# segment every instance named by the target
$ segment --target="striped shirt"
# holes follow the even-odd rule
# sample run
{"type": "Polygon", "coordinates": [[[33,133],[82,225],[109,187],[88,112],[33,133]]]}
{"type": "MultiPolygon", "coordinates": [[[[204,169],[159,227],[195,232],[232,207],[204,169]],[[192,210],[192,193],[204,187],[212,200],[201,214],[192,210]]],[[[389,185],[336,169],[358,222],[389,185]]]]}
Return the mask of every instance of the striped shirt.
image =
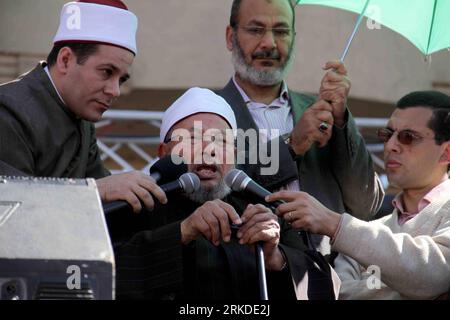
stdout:
{"type": "MultiPolygon", "coordinates": [[[[280,96],[274,100],[268,105],[261,103],[252,101],[237,82],[233,75],[233,81],[247,106],[252,117],[258,127],[260,139],[267,142],[268,141],[276,138],[280,135],[292,132],[294,125],[293,116],[291,110],[287,85],[283,80],[280,96]],[[278,129],[278,132],[272,132],[271,129],[278,129]]],[[[286,185],[283,189],[293,191],[299,191],[299,180],[295,180],[286,185]]]]}

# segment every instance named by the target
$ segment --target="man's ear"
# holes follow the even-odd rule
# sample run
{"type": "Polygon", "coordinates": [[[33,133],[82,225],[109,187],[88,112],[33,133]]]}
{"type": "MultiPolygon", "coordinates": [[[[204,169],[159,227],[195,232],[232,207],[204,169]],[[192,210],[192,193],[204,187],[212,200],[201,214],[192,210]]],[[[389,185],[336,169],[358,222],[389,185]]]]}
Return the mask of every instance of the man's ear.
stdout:
{"type": "Polygon", "coordinates": [[[450,142],[449,142],[446,149],[447,160],[450,164],[450,142]]]}
{"type": "Polygon", "coordinates": [[[158,157],[161,158],[162,158],[168,154],[168,148],[166,143],[160,143],[158,147],[158,157]]]}
{"type": "Polygon", "coordinates": [[[234,50],[233,49],[233,43],[234,31],[233,29],[229,24],[226,29],[226,41],[227,49],[230,51],[234,50]]]}
{"type": "Polygon", "coordinates": [[[450,161],[450,141],[448,141],[443,144],[445,144],[445,148],[443,153],[440,159],[443,162],[447,162],[449,165],[450,161]]]}
{"type": "Polygon", "coordinates": [[[63,74],[67,74],[68,71],[71,64],[75,62],[76,64],[76,59],[77,59],[73,51],[68,47],[63,47],[59,52],[57,57],[55,66],[59,73],[63,74]]]}

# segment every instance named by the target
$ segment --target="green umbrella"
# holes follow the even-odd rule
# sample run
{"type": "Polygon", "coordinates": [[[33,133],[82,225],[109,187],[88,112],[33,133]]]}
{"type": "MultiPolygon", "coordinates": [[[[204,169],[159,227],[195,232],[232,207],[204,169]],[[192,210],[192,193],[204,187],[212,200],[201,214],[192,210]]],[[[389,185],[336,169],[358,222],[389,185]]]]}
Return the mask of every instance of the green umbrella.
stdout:
{"type": "Polygon", "coordinates": [[[343,61],[364,16],[370,18],[402,35],[418,48],[423,54],[428,55],[440,50],[450,47],[450,0],[297,0],[297,4],[302,5],[319,5],[337,8],[354,12],[360,14],[359,18],[351,35],[340,60],[343,61]],[[373,17],[367,14],[368,5],[377,7],[379,13],[379,17],[373,17]]]}

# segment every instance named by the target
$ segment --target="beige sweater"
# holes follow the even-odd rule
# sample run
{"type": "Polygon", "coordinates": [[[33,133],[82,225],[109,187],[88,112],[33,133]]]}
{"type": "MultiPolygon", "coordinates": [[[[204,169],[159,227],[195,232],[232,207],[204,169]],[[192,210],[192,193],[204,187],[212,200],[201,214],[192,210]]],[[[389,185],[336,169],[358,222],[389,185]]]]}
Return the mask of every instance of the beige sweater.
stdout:
{"type": "Polygon", "coordinates": [[[398,216],[396,210],[390,215],[374,221],[366,222],[355,218],[347,214],[343,214],[340,228],[332,244],[332,249],[341,253],[335,261],[335,269],[342,281],[339,299],[433,299],[448,291],[450,287],[450,193],[435,203],[430,204],[415,216],[402,225],[397,224],[398,216]],[[375,283],[373,275],[367,269],[373,272],[374,268],[368,266],[376,266],[380,268],[381,278],[380,288],[373,288],[375,283]]]}

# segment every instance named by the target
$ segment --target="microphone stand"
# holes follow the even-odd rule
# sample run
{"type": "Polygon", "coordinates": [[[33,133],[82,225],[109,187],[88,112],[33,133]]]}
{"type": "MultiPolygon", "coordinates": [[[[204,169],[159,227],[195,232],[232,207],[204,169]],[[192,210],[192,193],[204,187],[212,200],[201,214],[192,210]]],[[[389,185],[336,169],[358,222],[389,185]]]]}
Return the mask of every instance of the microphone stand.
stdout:
{"type": "Polygon", "coordinates": [[[256,253],[256,261],[258,277],[260,292],[260,299],[264,301],[268,301],[268,294],[266,276],[265,267],[264,254],[261,241],[255,244],[256,253]]]}
{"type": "MultiPolygon", "coordinates": [[[[263,248],[263,243],[261,242],[257,242],[255,246],[255,253],[258,278],[260,293],[260,300],[265,301],[269,300],[268,299],[268,293],[266,276],[265,263],[263,248]]],[[[275,210],[278,205],[276,204],[266,204],[271,210],[275,210]]]]}
{"type": "MultiPolygon", "coordinates": [[[[258,277],[260,292],[260,299],[264,301],[268,301],[268,295],[266,275],[265,266],[264,254],[262,246],[262,242],[258,242],[255,246],[256,252],[255,252],[258,277]]],[[[312,242],[310,236],[308,232],[302,232],[302,236],[304,241],[305,241],[307,246],[311,249],[312,247],[312,242]]],[[[267,204],[273,211],[283,202],[279,201],[281,202],[271,204],[267,204]]]]}
{"type": "MultiPolygon", "coordinates": [[[[234,191],[238,192],[245,191],[263,200],[266,196],[271,194],[270,192],[252,180],[243,170],[233,169],[226,175],[225,180],[226,184],[234,191]]],[[[255,248],[256,261],[259,283],[261,300],[268,300],[268,298],[264,254],[261,241],[255,244],[255,248]]],[[[311,249],[312,247],[312,242],[309,233],[305,231],[301,235],[307,246],[311,249]]],[[[273,211],[281,204],[285,201],[274,201],[276,202],[270,203],[263,203],[273,211]]]]}

